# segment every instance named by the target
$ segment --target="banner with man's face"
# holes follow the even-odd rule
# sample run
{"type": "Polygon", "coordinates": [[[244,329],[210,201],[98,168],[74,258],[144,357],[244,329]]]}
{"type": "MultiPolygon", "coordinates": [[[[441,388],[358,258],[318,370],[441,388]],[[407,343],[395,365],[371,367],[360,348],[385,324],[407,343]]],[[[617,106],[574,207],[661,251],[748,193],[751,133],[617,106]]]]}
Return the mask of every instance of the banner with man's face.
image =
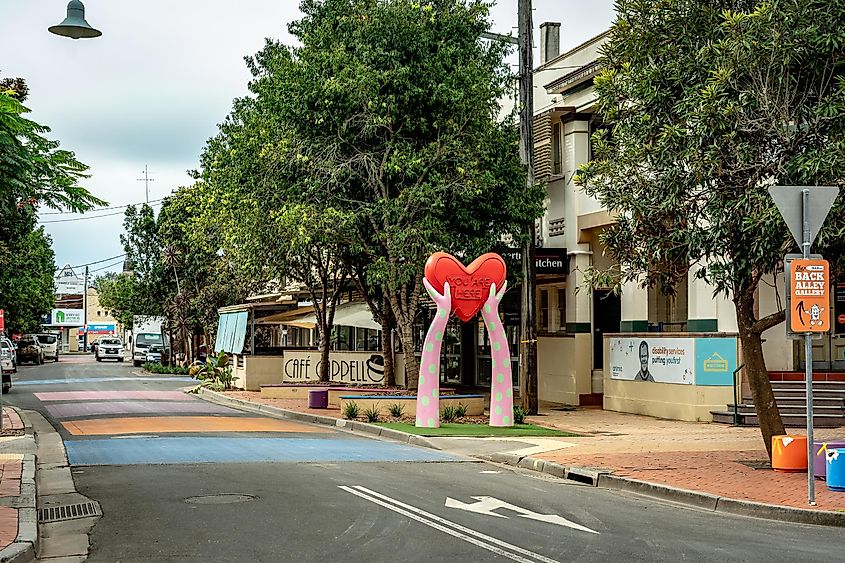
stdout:
{"type": "Polygon", "coordinates": [[[695,338],[641,338],[610,338],[610,370],[612,379],[631,380],[635,381],[682,384],[695,384],[695,338]]]}

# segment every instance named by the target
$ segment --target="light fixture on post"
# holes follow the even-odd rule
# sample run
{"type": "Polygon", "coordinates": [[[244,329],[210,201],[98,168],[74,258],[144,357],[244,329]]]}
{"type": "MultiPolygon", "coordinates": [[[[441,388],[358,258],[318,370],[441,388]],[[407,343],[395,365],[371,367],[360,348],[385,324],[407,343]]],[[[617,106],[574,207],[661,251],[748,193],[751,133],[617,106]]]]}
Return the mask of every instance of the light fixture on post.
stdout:
{"type": "Polygon", "coordinates": [[[64,21],[56,25],[49,27],[48,31],[60,36],[69,37],[73,39],[86,38],[92,38],[101,36],[102,32],[90,26],[85,19],[85,9],[83,3],[78,0],[71,0],[67,6],[67,16],[64,21]]]}

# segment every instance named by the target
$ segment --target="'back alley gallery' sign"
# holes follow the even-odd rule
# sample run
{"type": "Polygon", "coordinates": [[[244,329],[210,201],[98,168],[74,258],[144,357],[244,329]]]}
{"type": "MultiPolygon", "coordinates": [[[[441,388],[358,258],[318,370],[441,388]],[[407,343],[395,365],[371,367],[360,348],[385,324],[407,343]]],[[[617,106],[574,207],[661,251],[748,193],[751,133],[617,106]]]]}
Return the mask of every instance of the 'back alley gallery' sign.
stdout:
{"type": "MultiPolygon", "coordinates": [[[[384,384],[384,359],[382,354],[371,352],[354,352],[332,351],[329,357],[329,377],[331,381],[341,383],[364,384],[384,384]]],[[[283,383],[293,383],[315,381],[319,381],[319,370],[321,362],[321,355],[319,351],[285,351],[283,361],[283,383]]]]}

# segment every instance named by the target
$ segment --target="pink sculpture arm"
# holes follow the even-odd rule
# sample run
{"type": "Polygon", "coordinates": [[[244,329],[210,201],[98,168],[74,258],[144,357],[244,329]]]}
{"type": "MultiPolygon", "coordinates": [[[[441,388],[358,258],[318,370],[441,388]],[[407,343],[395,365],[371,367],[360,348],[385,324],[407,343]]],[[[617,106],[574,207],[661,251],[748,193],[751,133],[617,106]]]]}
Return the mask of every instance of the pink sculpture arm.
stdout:
{"type": "Polygon", "coordinates": [[[490,411],[490,426],[513,426],[513,394],[510,355],[507,334],[498,314],[498,307],[507,289],[507,281],[497,293],[495,283],[490,285],[490,294],[482,309],[482,314],[488,333],[491,345],[492,369],[490,411]]]}
{"type": "Polygon", "coordinates": [[[423,347],[419,373],[416,412],[416,427],[431,428],[436,428],[440,426],[439,410],[439,378],[441,345],[451,309],[451,296],[448,282],[444,283],[443,295],[439,294],[425,278],[423,282],[427,292],[437,306],[437,313],[428,330],[423,347]]]}

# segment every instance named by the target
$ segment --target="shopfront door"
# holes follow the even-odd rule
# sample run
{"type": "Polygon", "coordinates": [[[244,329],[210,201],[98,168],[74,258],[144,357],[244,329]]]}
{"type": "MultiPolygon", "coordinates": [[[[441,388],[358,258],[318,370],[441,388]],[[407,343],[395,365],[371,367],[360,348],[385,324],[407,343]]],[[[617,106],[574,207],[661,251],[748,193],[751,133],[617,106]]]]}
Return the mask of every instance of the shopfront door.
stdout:
{"type": "Polygon", "coordinates": [[[621,315],[621,298],[611,290],[599,290],[593,292],[593,369],[603,369],[604,335],[610,333],[616,333],[620,331],[621,315]]]}

